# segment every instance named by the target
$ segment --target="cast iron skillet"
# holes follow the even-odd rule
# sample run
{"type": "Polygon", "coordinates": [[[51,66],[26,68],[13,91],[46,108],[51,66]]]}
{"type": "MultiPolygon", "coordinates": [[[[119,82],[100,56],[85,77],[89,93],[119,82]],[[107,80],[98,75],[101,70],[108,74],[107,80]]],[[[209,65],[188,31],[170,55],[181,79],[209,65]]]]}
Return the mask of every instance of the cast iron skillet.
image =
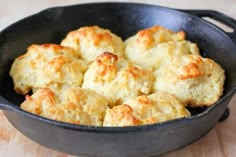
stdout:
{"type": "Polygon", "coordinates": [[[205,10],[176,10],[152,5],[125,3],[95,3],[64,7],[60,7],[48,9],[20,21],[3,30],[0,34],[0,107],[14,127],[31,139],[47,147],[71,154],[87,156],[110,157],[140,157],[158,155],[187,145],[197,140],[209,132],[219,120],[236,90],[236,32],[228,33],[205,21],[200,17],[211,17],[228,25],[236,31],[236,21],[233,19],[215,11],[205,10]],[[9,76],[9,70],[14,58],[26,52],[26,48],[33,43],[41,44],[44,43],[59,43],[69,31],[88,25],[98,25],[104,28],[108,28],[115,33],[119,35],[124,39],[134,34],[138,30],[155,25],[161,25],[176,31],[183,30],[187,33],[187,38],[192,41],[198,43],[203,56],[212,58],[222,66],[226,71],[226,80],[224,94],[220,100],[212,106],[207,108],[191,110],[193,116],[189,118],[184,118],[158,124],[130,127],[100,127],[76,125],[55,121],[40,117],[24,111],[19,108],[19,104],[23,101],[23,97],[18,95],[14,92],[11,78],[9,76]]]}

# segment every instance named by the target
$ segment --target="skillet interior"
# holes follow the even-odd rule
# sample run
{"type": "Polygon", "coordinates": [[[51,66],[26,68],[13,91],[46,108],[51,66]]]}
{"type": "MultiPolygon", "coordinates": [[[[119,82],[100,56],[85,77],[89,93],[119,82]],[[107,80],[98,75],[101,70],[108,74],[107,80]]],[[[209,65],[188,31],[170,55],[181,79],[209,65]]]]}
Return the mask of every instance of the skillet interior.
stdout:
{"type": "MultiPolygon", "coordinates": [[[[197,43],[199,46],[203,56],[212,58],[222,66],[226,71],[226,80],[224,93],[231,91],[236,84],[236,76],[235,72],[236,66],[234,59],[236,58],[236,54],[231,50],[236,50],[236,46],[229,37],[218,29],[204,21],[188,15],[175,11],[157,7],[158,6],[131,4],[116,4],[108,3],[104,5],[103,3],[95,5],[85,5],[55,8],[46,10],[30,17],[22,20],[12,25],[0,33],[0,53],[1,57],[0,70],[0,94],[14,104],[18,105],[23,101],[24,97],[16,94],[13,89],[13,85],[12,80],[9,76],[9,70],[14,58],[26,52],[27,47],[33,43],[37,44],[50,43],[59,43],[69,31],[76,29],[82,26],[97,25],[109,29],[120,36],[124,40],[128,37],[136,33],[138,30],[156,25],[161,25],[166,27],[175,31],[184,30],[187,34],[187,39],[197,43]]],[[[202,109],[191,110],[192,114],[196,114],[202,112],[202,109]]]]}

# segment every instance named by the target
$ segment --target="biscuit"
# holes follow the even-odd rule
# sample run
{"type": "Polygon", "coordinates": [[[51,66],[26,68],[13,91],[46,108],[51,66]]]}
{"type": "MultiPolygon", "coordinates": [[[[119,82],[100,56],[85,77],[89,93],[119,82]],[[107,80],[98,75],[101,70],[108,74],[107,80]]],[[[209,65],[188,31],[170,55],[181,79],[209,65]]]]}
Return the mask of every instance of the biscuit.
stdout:
{"type": "Polygon", "coordinates": [[[89,26],[87,27],[82,27],[77,30],[72,31],[68,33],[66,37],[61,43],[61,45],[71,47],[75,49],[77,53],[81,55],[83,59],[84,59],[89,62],[93,61],[97,56],[104,52],[111,52],[119,56],[119,57],[123,57],[124,53],[124,44],[121,38],[116,35],[107,29],[104,29],[97,26],[89,26]]]}
{"type": "Polygon", "coordinates": [[[105,113],[106,109],[108,108],[108,104],[107,100],[103,97],[92,91],[87,89],[76,88],[72,88],[65,90],[59,91],[55,91],[47,87],[38,89],[32,96],[26,95],[25,101],[21,105],[22,109],[35,114],[51,119],[59,121],[71,123],[75,124],[88,125],[101,126],[105,113]]]}
{"type": "Polygon", "coordinates": [[[130,37],[123,43],[121,38],[107,29],[104,29],[97,26],[86,26],[70,32],[67,35],[62,41],[60,45],[55,44],[31,45],[25,54],[18,57],[14,60],[10,72],[10,76],[12,77],[15,91],[20,94],[26,94],[32,91],[32,95],[26,95],[24,101],[20,107],[24,110],[40,116],[55,120],[74,124],[100,126],[110,127],[131,126],[159,123],[179,118],[187,117],[191,116],[189,111],[184,107],[200,107],[209,106],[215,103],[223,93],[223,89],[225,78],[224,70],[214,61],[210,59],[201,57],[197,45],[185,39],[185,31],[174,32],[161,26],[155,26],[138,31],[135,35],[130,37]]]}
{"type": "Polygon", "coordinates": [[[186,105],[188,105],[192,107],[196,107],[209,106],[215,103],[223,93],[223,87],[225,78],[224,71],[219,64],[208,58],[203,58],[198,55],[184,55],[186,56],[177,57],[168,64],[155,71],[156,80],[154,84],[154,91],[164,91],[170,93],[174,95],[181,101],[186,105]]]}
{"type": "Polygon", "coordinates": [[[154,78],[153,74],[150,71],[144,70],[135,66],[123,59],[119,59],[117,55],[107,52],[105,52],[97,57],[95,61],[90,65],[88,69],[84,75],[84,80],[81,88],[87,88],[93,90],[102,95],[109,101],[110,106],[119,105],[128,98],[136,97],[136,96],[144,94],[149,94],[152,89],[154,78]]]}
{"type": "Polygon", "coordinates": [[[163,92],[157,92],[150,95],[142,95],[132,99],[128,100],[121,105],[116,106],[111,109],[107,109],[104,120],[103,125],[104,126],[125,126],[140,125],[157,123],[175,119],[183,117],[188,117],[190,116],[190,112],[186,109],[185,109],[184,105],[180,103],[180,101],[173,96],[167,93],[163,92]]]}
{"type": "Polygon", "coordinates": [[[27,53],[23,55],[16,58],[13,63],[10,72],[10,74],[13,79],[14,83],[14,87],[17,93],[26,94],[32,89],[34,90],[46,86],[54,85],[61,86],[69,86],[76,87],[81,85],[83,77],[83,74],[87,68],[87,63],[81,60],[76,52],[72,48],[60,46],[55,44],[51,44],[35,45],[36,44],[29,46],[27,53]]]}
{"type": "Polygon", "coordinates": [[[153,27],[142,30],[141,30],[135,35],[129,38],[125,41],[125,55],[128,60],[132,61],[140,66],[141,66],[146,69],[156,69],[160,67],[162,65],[168,62],[174,57],[189,54],[199,54],[199,50],[196,44],[192,43],[189,41],[184,40],[185,38],[185,33],[182,31],[176,33],[169,30],[163,27],[159,26],[153,26],[153,27]]]}

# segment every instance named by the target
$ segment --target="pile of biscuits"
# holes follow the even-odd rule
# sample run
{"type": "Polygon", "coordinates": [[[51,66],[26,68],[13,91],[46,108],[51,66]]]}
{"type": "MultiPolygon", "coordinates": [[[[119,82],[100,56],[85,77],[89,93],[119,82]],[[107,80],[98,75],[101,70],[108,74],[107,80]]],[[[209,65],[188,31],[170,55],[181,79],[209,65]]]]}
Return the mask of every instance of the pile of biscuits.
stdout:
{"type": "Polygon", "coordinates": [[[186,107],[201,107],[213,105],[220,97],[223,93],[223,87],[225,79],[224,71],[221,66],[211,59],[202,57],[196,44],[186,40],[184,31],[174,32],[161,26],[155,26],[141,30],[123,42],[121,38],[107,29],[101,28],[97,26],[86,26],[70,32],[67,35],[62,41],[60,45],[56,44],[44,44],[40,45],[34,44],[29,47],[26,53],[16,58],[13,63],[10,72],[12,78],[14,83],[14,88],[17,93],[25,95],[25,99],[20,106],[24,110],[51,119],[76,124],[111,127],[112,126],[129,126],[150,124],[157,123],[179,118],[192,116],[186,107]]]}

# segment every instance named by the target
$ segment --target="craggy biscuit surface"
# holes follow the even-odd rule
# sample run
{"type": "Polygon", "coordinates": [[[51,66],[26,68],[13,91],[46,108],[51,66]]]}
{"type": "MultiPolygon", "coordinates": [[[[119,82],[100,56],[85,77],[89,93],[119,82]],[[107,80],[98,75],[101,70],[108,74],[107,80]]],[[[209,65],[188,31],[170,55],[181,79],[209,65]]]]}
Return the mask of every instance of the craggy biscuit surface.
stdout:
{"type": "Polygon", "coordinates": [[[149,94],[152,89],[154,78],[153,74],[149,71],[141,69],[129,63],[123,59],[119,59],[118,56],[108,52],[105,52],[96,58],[96,60],[90,65],[88,69],[84,75],[84,80],[81,88],[88,88],[95,91],[108,99],[110,106],[112,106],[120,104],[128,98],[135,97],[142,94],[149,94]]]}
{"type": "Polygon", "coordinates": [[[176,33],[169,30],[163,27],[159,26],[153,26],[153,27],[142,30],[141,30],[135,35],[129,38],[125,41],[125,56],[130,60],[142,67],[148,69],[156,69],[160,67],[162,65],[168,62],[175,57],[178,56],[189,54],[199,54],[199,50],[196,44],[190,42],[185,40],[185,33],[182,31],[176,33]]]}
{"type": "Polygon", "coordinates": [[[72,88],[65,90],[59,91],[55,91],[47,87],[45,87],[37,90],[32,96],[26,95],[25,101],[21,104],[21,108],[29,112],[48,118],[55,120],[60,121],[76,124],[89,125],[101,126],[105,112],[108,107],[108,103],[105,98],[90,90],[86,89],[76,88],[72,88]]]}
{"type": "Polygon", "coordinates": [[[83,77],[83,73],[84,73],[87,67],[87,63],[81,60],[76,52],[71,48],[53,44],[34,45],[29,46],[27,53],[18,57],[15,59],[10,71],[10,74],[14,81],[15,89],[18,93],[24,94],[28,93],[31,89],[35,90],[41,87],[53,85],[64,86],[69,86],[76,87],[81,85],[83,77]]]}
{"type": "Polygon", "coordinates": [[[116,106],[111,109],[107,109],[103,124],[103,126],[125,126],[140,125],[149,124],[167,121],[170,120],[183,117],[189,117],[190,115],[189,110],[185,109],[184,105],[179,102],[175,97],[167,93],[163,92],[157,92],[150,95],[142,95],[132,99],[128,100],[121,105],[116,106]]]}
{"type": "Polygon", "coordinates": [[[202,57],[198,55],[184,55],[186,56],[177,57],[172,61],[155,72],[156,80],[154,84],[154,91],[163,91],[168,92],[174,95],[186,105],[188,104],[189,106],[194,107],[209,106],[215,103],[223,93],[223,86],[225,78],[224,71],[219,64],[210,59],[202,57]]]}
{"type": "Polygon", "coordinates": [[[77,30],[72,31],[68,33],[66,37],[61,43],[61,45],[68,46],[74,48],[78,54],[79,53],[82,57],[82,58],[89,62],[94,60],[97,56],[104,52],[111,52],[119,56],[119,57],[123,57],[124,45],[122,39],[110,31],[111,30],[101,28],[97,26],[90,26],[86,27],[82,27],[77,30]]]}
{"type": "Polygon", "coordinates": [[[225,77],[224,71],[217,63],[210,59],[201,57],[197,45],[185,39],[185,31],[174,32],[161,26],[155,26],[138,31],[135,35],[130,37],[123,43],[122,39],[107,29],[101,28],[97,26],[85,26],[73,31],[69,32],[60,45],[53,44],[31,45],[26,53],[16,58],[13,63],[10,71],[10,75],[13,79],[15,91],[20,94],[26,94],[32,91],[32,95],[26,95],[25,100],[21,105],[22,109],[40,116],[59,121],[82,125],[105,126],[132,126],[158,123],[178,118],[189,117],[191,113],[184,107],[200,107],[213,105],[219,99],[223,92],[223,88],[225,77]]]}

